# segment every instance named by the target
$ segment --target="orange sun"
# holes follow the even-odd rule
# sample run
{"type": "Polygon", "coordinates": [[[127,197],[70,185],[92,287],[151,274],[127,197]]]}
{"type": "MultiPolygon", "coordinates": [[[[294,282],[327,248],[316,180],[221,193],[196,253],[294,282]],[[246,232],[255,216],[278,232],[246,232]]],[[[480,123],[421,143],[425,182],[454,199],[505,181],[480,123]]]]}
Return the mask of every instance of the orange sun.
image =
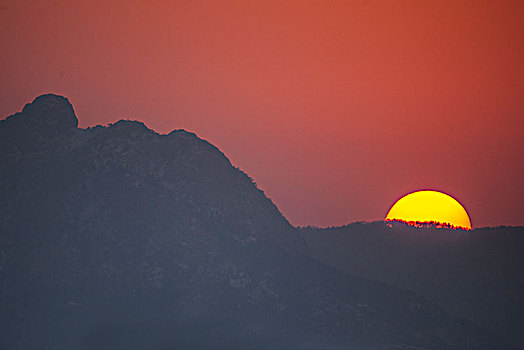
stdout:
{"type": "Polygon", "coordinates": [[[427,190],[413,192],[406,195],[397,201],[391,208],[385,218],[386,221],[395,220],[402,221],[415,226],[422,226],[429,223],[442,226],[448,226],[470,230],[472,228],[470,219],[465,209],[457,200],[446,194],[437,191],[427,190]]]}

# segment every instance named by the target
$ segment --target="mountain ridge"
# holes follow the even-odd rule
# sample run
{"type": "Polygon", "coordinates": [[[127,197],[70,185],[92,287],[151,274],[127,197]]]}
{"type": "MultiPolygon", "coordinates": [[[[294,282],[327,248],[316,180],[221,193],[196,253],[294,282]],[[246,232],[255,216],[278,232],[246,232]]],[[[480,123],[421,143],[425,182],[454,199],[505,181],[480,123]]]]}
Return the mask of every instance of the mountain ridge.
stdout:
{"type": "Polygon", "coordinates": [[[524,321],[523,315],[524,309],[524,280],[521,272],[524,267],[524,226],[506,226],[477,228],[468,231],[433,227],[415,227],[399,222],[382,222],[356,223],[344,226],[321,229],[311,227],[298,229],[307,240],[313,256],[326,263],[350,274],[364,275],[373,280],[381,281],[414,291],[418,294],[446,308],[449,313],[462,316],[499,334],[519,348],[524,348],[524,339],[521,332],[524,321]]]}
{"type": "Polygon", "coordinates": [[[53,348],[58,349],[149,349],[196,348],[223,349],[339,349],[396,349],[414,347],[430,349],[491,348],[513,348],[498,337],[463,319],[447,315],[442,309],[411,292],[358,276],[350,276],[312,258],[306,241],[247,175],[233,166],[219,149],[191,133],[178,130],[162,136],[140,122],[120,121],[108,126],[80,129],[72,107],[67,99],[54,95],[46,95],[0,123],[0,194],[5,200],[0,203],[0,303],[4,311],[0,316],[0,348],[13,349],[53,348]]]}

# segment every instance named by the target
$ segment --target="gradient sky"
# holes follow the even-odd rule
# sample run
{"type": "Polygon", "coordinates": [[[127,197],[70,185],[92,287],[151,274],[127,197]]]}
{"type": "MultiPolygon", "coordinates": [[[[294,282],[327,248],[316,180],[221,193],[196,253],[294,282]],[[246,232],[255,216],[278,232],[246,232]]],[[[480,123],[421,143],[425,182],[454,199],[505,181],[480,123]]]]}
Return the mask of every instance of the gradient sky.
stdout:
{"type": "Polygon", "coordinates": [[[524,225],[524,1],[204,1],[44,1],[0,0],[0,119],[15,113],[39,94],[51,92],[67,96],[73,104],[82,127],[111,123],[123,118],[141,120],[161,134],[182,127],[217,145],[234,163],[251,176],[294,225],[329,226],[364,220],[382,220],[397,198],[417,189],[436,189],[452,195],[465,206],[475,227],[497,225],[524,225]]]}

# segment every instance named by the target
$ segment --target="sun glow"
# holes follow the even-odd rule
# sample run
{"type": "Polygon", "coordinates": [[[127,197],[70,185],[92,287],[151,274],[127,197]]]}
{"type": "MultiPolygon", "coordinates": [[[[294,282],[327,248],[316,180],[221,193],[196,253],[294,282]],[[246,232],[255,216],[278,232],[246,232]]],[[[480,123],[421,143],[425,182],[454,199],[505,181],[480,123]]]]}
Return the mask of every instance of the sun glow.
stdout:
{"type": "Polygon", "coordinates": [[[411,225],[418,226],[423,226],[428,224],[432,224],[443,227],[450,227],[468,229],[472,228],[470,219],[465,209],[459,202],[449,195],[436,191],[428,190],[424,190],[411,193],[406,195],[397,201],[391,208],[386,216],[385,220],[389,221],[393,220],[406,222],[411,225]]]}

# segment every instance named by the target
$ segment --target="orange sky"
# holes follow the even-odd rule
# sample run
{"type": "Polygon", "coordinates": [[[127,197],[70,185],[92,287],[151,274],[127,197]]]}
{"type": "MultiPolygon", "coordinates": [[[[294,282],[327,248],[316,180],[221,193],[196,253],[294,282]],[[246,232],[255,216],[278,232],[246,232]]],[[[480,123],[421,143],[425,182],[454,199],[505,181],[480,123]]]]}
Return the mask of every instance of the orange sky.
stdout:
{"type": "Polygon", "coordinates": [[[474,226],[524,224],[524,1],[514,1],[151,1],[63,1],[28,1],[0,0],[0,118],[14,113],[39,94],[53,92],[67,96],[74,105],[81,127],[110,123],[124,117],[141,120],[160,133],[183,127],[216,144],[233,162],[251,176],[293,224],[328,226],[363,220],[382,220],[390,207],[402,195],[418,189],[436,189],[451,194],[467,208],[474,226]]]}

